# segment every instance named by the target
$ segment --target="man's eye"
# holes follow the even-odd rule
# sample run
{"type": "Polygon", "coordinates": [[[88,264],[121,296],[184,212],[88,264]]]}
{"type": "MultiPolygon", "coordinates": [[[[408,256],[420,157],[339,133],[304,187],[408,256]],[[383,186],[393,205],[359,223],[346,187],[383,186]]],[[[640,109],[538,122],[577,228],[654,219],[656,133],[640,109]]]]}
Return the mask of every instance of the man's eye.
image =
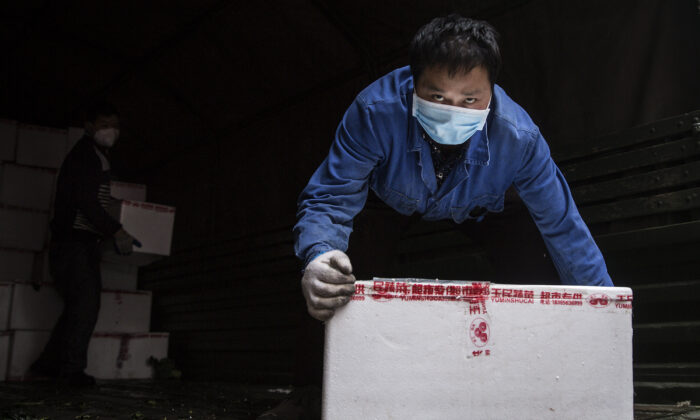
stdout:
{"type": "Polygon", "coordinates": [[[467,104],[473,104],[475,103],[477,99],[475,98],[468,98],[463,101],[467,104]]]}
{"type": "Polygon", "coordinates": [[[443,101],[443,99],[444,99],[442,95],[441,95],[436,94],[432,95],[432,98],[437,101],[443,101]]]}

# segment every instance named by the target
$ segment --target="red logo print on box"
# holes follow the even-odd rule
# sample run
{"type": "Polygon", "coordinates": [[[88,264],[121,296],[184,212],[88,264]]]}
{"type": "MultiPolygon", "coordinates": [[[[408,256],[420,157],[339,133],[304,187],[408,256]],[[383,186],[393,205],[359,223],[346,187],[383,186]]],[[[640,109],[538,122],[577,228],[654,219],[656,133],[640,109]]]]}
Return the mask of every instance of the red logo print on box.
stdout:
{"type": "Polygon", "coordinates": [[[592,294],[588,299],[589,304],[594,307],[599,308],[607,307],[610,304],[611,300],[607,295],[603,294],[592,294]]]}
{"type": "Polygon", "coordinates": [[[490,337],[490,329],[486,320],[482,318],[477,318],[472,321],[469,330],[471,341],[478,347],[482,347],[489,343],[488,342],[490,337]]]}

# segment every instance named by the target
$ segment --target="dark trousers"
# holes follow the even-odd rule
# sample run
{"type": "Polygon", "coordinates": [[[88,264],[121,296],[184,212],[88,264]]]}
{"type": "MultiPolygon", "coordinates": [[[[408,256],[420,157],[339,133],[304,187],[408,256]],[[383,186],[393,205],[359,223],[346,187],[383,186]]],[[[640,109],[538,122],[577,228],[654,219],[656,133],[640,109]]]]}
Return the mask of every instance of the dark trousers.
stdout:
{"type": "Polygon", "coordinates": [[[51,244],[49,257],[50,271],[55,283],[56,288],[64,301],[64,309],[53,330],[48,343],[34,366],[39,371],[53,375],[64,376],[83,371],[87,365],[87,353],[89,342],[96,324],[100,306],[101,291],[100,254],[99,240],[95,239],[66,242],[55,242],[51,244]]]}

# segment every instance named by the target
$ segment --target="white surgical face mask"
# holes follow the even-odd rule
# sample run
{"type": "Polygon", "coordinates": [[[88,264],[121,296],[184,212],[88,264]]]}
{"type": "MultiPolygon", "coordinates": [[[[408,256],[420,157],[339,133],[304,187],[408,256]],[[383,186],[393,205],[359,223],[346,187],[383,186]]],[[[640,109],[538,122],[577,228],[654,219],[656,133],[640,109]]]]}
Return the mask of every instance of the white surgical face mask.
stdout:
{"type": "Polygon", "coordinates": [[[457,145],[462,144],[478,131],[482,130],[486,122],[490,109],[490,100],[486,109],[481,110],[434,103],[420,98],[414,91],[413,100],[413,116],[416,117],[428,135],[435,141],[441,144],[448,145],[457,145]]]}
{"type": "Polygon", "coordinates": [[[104,128],[96,131],[94,135],[94,139],[99,146],[107,148],[112,148],[119,136],[119,129],[113,128],[104,128]]]}

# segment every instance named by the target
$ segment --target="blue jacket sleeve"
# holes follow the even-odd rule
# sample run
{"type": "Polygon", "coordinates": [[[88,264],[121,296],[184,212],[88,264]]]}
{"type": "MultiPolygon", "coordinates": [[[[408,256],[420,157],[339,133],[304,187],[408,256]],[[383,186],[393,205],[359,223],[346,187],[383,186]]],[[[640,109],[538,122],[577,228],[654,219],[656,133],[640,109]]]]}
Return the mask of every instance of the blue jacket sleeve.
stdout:
{"type": "Polygon", "coordinates": [[[346,112],[337,129],[335,138],[328,155],[312,176],[298,200],[297,223],[294,228],[296,256],[304,261],[304,267],[319,254],[336,249],[343,251],[347,250],[353,219],[363,208],[368,194],[368,180],[373,169],[382,158],[381,149],[374,134],[372,119],[368,108],[361,99],[357,98],[346,112]]]}
{"type": "Polygon", "coordinates": [[[530,134],[534,137],[526,149],[521,167],[516,175],[514,186],[527,207],[543,238],[563,283],[579,285],[613,286],[602,255],[577,209],[566,181],[558,168],[551,158],[549,149],[542,135],[538,131],[530,134]]]}

